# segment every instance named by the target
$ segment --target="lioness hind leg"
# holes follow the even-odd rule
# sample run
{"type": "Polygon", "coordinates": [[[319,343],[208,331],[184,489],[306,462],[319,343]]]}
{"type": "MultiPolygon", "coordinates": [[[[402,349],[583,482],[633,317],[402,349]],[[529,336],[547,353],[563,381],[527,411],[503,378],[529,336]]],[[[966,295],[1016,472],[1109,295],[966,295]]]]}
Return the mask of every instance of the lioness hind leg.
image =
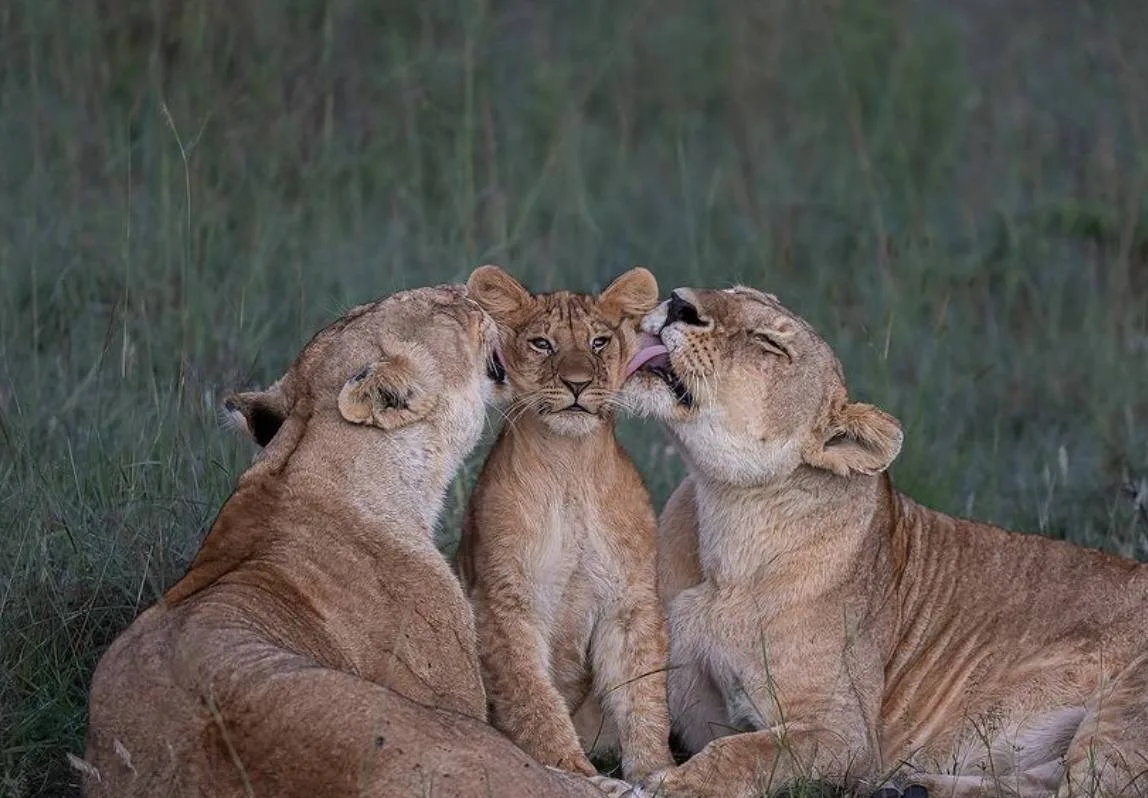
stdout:
{"type": "Polygon", "coordinates": [[[992,738],[987,751],[978,745],[956,758],[962,763],[955,774],[932,774],[919,771],[901,774],[900,778],[928,787],[930,794],[957,798],[1041,798],[1055,794],[1065,775],[1065,756],[1085,714],[1082,706],[1069,706],[1027,716],[1018,724],[1001,731],[992,738]]]}
{"type": "Polygon", "coordinates": [[[1088,703],[1086,713],[1070,745],[1066,758],[1067,772],[1057,794],[1058,798],[1108,798],[1112,796],[1148,796],[1148,652],[1139,657],[1099,690],[1088,703]]]}
{"type": "Polygon", "coordinates": [[[1059,763],[1050,763],[1026,772],[1001,776],[983,774],[973,775],[958,775],[914,773],[910,781],[914,785],[919,785],[927,790],[929,798],[1047,798],[1055,788],[1061,772],[1059,763]]]}
{"type": "MultiPolygon", "coordinates": [[[[226,732],[230,747],[198,789],[176,792],[110,790],[97,794],[117,797],[131,795],[250,795],[296,798],[342,795],[382,798],[435,795],[444,798],[596,798],[601,792],[583,776],[549,771],[491,727],[474,718],[417,704],[385,688],[338,671],[320,669],[303,662],[293,670],[281,669],[271,679],[260,673],[229,694],[218,695],[218,734],[226,732]]],[[[211,750],[225,750],[212,739],[211,750]]]]}

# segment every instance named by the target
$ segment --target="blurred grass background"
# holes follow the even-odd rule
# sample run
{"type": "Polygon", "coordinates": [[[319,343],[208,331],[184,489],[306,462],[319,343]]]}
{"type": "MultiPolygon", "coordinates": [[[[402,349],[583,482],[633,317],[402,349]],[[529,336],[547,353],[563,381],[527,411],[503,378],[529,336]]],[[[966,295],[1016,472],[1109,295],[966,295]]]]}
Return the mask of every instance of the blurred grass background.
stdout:
{"type": "MultiPolygon", "coordinates": [[[[235,0],[8,0],[0,10],[0,796],[67,795],[73,780],[63,753],[81,754],[87,679],[104,645],[184,569],[253,447],[219,425],[222,392],[275,379],[307,337],[350,305],[408,286],[463,279],[476,264],[499,261],[535,288],[595,289],[635,262],[651,266],[663,285],[746,283],[773,291],[816,324],[841,355],[855,396],[891,409],[907,426],[907,443],[893,473],[902,490],[940,508],[1143,558],[1148,540],[1148,169],[1148,51],[1142,45],[1148,8],[1141,0],[1051,3],[1034,0],[779,0],[772,2],[449,0],[235,0]]],[[[683,472],[653,426],[629,422],[622,431],[660,504],[683,472]]],[[[450,552],[475,464],[459,478],[441,533],[450,552]]]]}

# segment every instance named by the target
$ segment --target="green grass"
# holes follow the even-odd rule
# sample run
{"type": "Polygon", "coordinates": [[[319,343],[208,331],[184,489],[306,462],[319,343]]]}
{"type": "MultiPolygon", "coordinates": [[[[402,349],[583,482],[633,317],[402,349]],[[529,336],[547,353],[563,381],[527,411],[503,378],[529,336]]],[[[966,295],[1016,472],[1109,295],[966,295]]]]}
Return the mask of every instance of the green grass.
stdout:
{"type": "MultiPolygon", "coordinates": [[[[1143,557],[1148,524],[1121,487],[1148,475],[1148,53],[1140,40],[1148,12],[1139,1],[1057,5],[969,0],[959,13],[934,0],[781,0],[775,3],[438,1],[379,3],[332,0],[202,2],[11,0],[0,8],[0,795],[60,794],[72,780],[63,753],[81,753],[87,679],[103,647],[183,569],[252,450],[218,423],[222,392],[275,379],[308,336],[348,306],[406,286],[463,279],[476,264],[498,261],[537,288],[594,289],[635,262],[651,266],[664,285],[749,283],[777,293],[838,348],[855,395],[886,407],[906,423],[907,443],[893,474],[902,489],[937,507],[1143,557]]],[[[661,502],[683,472],[655,428],[632,422],[622,432],[661,502]]],[[[441,531],[451,547],[473,467],[461,477],[441,531]]]]}

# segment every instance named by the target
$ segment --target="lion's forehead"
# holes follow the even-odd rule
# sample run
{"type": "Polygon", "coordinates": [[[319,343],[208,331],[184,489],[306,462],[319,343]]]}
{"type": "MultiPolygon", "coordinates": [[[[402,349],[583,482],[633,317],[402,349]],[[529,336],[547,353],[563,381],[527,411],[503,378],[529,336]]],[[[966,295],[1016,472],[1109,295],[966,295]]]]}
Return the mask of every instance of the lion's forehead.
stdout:
{"type": "Polygon", "coordinates": [[[445,285],[415,289],[399,292],[372,302],[353,307],[314,336],[313,340],[333,339],[362,328],[379,329],[393,328],[397,331],[408,328],[407,320],[417,318],[424,322],[420,326],[442,322],[457,324],[462,323],[468,315],[482,313],[478,305],[468,298],[462,286],[445,285]]]}
{"type": "Polygon", "coordinates": [[[557,295],[544,295],[540,297],[536,312],[530,316],[520,329],[527,337],[544,334],[560,343],[573,343],[587,347],[594,336],[611,332],[612,328],[592,297],[570,294],[565,296],[557,295]]]}
{"type": "Polygon", "coordinates": [[[471,325],[471,316],[477,317],[484,312],[466,298],[465,293],[446,286],[402,292],[353,308],[313,336],[294,361],[290,371],[311,375],[328,371],[329,364],[339,364],[339,368],[357,368],[361,363],[383,354],[401,354],[421,360],[433,360],[440,369],[458,361],[472,348],[466,344],[471,334],[481,327],[471,325]]]}
{"type": "Polygon", "coordinates": [[[702,309],[730,332],[739,332],[759,326],[777,326],[786,324],[818,340],[822,339],[814,327],[802,317],[782,305],[776,296],[743,285],[732,288],[711,292],[711,302],[703,304],[702,309]]]}
{"type": "Polygon", "coordinates": [[[405,302],[425,302],[437,305],[462,305],[468,296],[465,286],[457,284],[444,284],[440,285],[423,287],[397,292],[384,301],[405,302]]]}

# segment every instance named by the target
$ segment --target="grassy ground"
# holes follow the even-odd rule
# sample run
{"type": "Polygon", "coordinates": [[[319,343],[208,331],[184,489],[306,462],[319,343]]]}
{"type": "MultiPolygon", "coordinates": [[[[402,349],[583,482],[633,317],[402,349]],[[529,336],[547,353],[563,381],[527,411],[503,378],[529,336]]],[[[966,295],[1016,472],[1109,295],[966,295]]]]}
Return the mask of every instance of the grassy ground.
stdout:
{"type": "MultiPolygon", "coordinates": [[[[87,679],[104,645],[184,567],[252,450],[218,424],[221,392],[274,379],[309,335],[347,306],[409,285],[462,280],[477,263],[499,261],[538,288],[594,288],[633,263],[650,265],[664,285],[749,283],[777,293],[837,345],[856,395],[892,410],[908,427],[894,479],[917,498],[938,507],[1141,557],[1146,553],[1148,474],[1148,129],[1148,52],[1139,40],[1148,12],[1138,0],[1100,4],[970,0],[958,5],[922,0],[781,0],[775,3],[435,0],[417,2],[130,0],[11,0],[0,7],[0,795],[60,794],[71,779],[62,755],[81,752],[87,679]]],[[[623,431],[660,502],[682,473],[655,429],[631,422],[623,431]]],[[[461,475],[441,535],[449,549],[472,471],[461,475]]]]}

